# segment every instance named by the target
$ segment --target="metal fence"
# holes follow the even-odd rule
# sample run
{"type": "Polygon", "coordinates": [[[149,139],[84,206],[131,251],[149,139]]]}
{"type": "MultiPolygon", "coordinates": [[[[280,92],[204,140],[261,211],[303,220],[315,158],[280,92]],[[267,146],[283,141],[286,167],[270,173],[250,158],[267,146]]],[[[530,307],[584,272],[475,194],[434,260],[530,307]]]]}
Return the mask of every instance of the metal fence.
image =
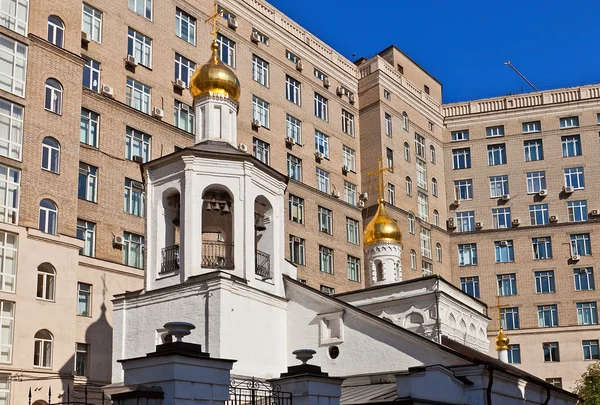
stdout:
{"type": "Polygon", "coordinates": [[[279,386],[272,386],[262,381],[252,378],[249,380],[236,380],[232,379],[230,385],[230,398],[225,405],[292,405],[292,394],[287,392],[282,392],[279,386]]]}

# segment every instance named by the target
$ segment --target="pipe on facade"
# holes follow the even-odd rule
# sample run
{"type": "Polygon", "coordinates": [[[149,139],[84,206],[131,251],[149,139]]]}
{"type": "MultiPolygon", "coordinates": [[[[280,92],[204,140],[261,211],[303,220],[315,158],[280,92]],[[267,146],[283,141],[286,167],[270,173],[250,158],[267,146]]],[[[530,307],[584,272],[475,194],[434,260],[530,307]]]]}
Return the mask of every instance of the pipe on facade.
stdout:
{"type": "Polygon", "coordinates": [[[436,314],[437,340],[438,344],[442,344],[441,326],[440,311],[439,304],[439,300],[440,292],[439,294],[440,283],[440,279],[438,278],[436,282],[435,298],[436,302],[436,314]]]}
{"type": "Polygon", "coordinates": [[[492,391],[493,379],[494,365],[490,364],[489,363],[486,367],[486,370],[487,368],[489,374],[488,379],[488,383],[486,391],[486,397],[487,405],[492,405],[492,391]]]}
{"type": "Polygon", "coordinates": [[[547,394],[546,398],[545,400],[543,404],[543,405],[547,405],[549,402],[551,398],[551,391],[549,387],[546,388],[547,394]]]}

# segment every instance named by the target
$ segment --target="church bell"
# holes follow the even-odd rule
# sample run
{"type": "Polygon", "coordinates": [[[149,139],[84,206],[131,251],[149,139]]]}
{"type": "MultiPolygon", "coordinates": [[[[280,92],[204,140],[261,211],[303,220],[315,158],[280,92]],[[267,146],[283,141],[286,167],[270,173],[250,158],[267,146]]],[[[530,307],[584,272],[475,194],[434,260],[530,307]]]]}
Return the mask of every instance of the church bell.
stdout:
{"type": "Polygon", "coordinates": [[[265,231],[266,229],[265,223],[264,220],[264,216],[260,215],[256,215],[255,226],[255,230],[258,231],[265,231]]]}

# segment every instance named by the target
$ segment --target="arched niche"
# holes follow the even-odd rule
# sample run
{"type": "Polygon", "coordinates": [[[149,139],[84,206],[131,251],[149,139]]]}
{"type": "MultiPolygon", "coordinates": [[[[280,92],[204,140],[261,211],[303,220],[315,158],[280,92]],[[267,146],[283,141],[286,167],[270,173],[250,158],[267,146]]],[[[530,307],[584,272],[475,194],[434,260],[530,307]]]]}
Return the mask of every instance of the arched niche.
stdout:
{"type": "Polygon", "coordinates": [[[272,278],[272,272],[274,248],[274,236],[273,209],[272,205],[265,196],[260,195],[255,198],[254,205],[254,224],[255,246],[255,274],[264,279],[268,279],[272,278]]]}
{"type": "Polygon", "coordinates": [[[202,267],[211,268],[234,269],[234,240],[233,236],[234,230],[234,200],[231,192],[226,186],[214,184],[207,187],[203,192],[202,197],[203,201],[202,212],[202,267]]]}

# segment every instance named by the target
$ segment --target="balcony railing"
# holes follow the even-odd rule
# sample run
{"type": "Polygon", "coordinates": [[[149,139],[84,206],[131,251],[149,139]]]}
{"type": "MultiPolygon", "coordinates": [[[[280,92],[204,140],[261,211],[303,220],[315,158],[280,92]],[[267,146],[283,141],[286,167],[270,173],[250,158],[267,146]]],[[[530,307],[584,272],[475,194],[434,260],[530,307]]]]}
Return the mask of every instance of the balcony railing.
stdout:
{"type": "Polygon", "coordinates": [[[212,241],[202,240],[202,267],[233,269],[234,267],[233,243],[216,241],[212,241]]]}
{"type": "Polygon", "coordinates": [[[262,251],[256,250],[256,264],[255,273],[264,279],[271,279],[272,277],[270,263],[270,255],[262,251]]]}
{"type": "Polygon", "coordinates": [[[179,257],[179,245],[174,245],[162,249],[162,256],[161,273],[169,272],[173,271],[178,270],[180,266],[179,257]]]}

